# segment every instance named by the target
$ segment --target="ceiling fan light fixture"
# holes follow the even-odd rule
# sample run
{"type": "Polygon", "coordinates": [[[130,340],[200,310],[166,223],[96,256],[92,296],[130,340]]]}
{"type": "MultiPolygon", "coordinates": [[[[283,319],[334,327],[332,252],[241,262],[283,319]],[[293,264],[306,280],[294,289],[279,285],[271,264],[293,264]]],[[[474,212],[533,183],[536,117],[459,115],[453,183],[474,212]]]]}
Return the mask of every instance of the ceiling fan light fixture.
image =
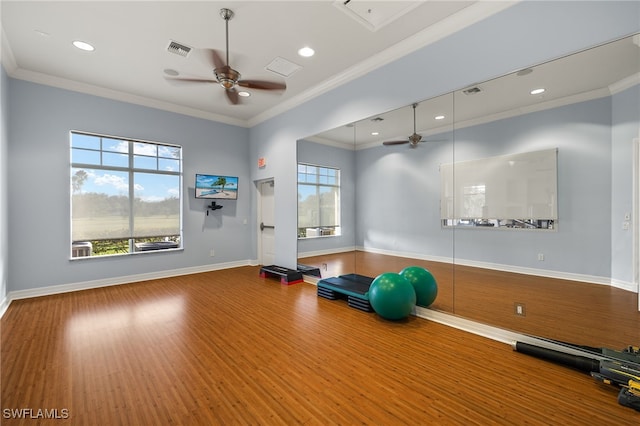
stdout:
{"type": "Polygon", "coordinates": [[[215,69],[214,72],[216,78],[222,87],[228,90],[236,86],[237,83],[241,76],[238,72],[227,66],[226,66],[221,69],[215,69]]]}
{"type": "MultiPolygon", "coordinates": [[[[202,83],[217,83],[224,89],[227,100],[234,105],[240,103],[240,97],[247,97],[252,95],[248,91],[235,89],[237,86],[245,88],[260,90],[279,91],[286,89],[286,84],[278,82],[257,80],[241,80],[241,74],[229,65],[229,20],[233,18],[234,12],[229,9],[224,8],[220,10],[220,16],[225,20],[225,42],[226,46],[224,59],[215,49],[206,49],[206,55],[213,68],[213,74],[216,80],[209,78],[171,78],[171,80],[179,80],[187,82],[202,83]]],[[[188,47],[173,42],[175,53],[183,53],[188,47]]],[[[176,77],[172,72],[178,73],[172,70],[165,70],[165,74],[176,77]]]]}

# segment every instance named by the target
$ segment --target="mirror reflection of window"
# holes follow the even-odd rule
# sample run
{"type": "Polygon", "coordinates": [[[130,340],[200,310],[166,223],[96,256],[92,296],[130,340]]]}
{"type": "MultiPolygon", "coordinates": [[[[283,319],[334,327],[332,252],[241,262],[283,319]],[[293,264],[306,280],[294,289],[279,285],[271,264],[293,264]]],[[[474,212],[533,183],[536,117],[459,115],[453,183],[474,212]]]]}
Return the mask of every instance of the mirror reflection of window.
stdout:
{"type": "Polygon", "coordinates": [[[340,169],[300,163],[298,167],[298,238],[306,238],[340,235],[340,169]]]}

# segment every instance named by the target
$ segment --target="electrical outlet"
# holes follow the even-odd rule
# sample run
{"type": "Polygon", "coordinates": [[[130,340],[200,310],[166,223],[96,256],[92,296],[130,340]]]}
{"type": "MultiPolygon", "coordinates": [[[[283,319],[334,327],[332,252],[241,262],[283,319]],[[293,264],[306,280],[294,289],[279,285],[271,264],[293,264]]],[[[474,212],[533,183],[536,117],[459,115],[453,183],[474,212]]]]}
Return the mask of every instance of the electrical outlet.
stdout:
{"type": "Polygon", "coordinates": [[[544,254],[542,253],[538,253],[538,261],[544,261],[544,254]]]}
{"type": "Polygon", "coordinates": [[[525,305],[524,303],[520,303],[516,302],[514,305],[514,310],[516,315],[521,316],[526,316],[525,305]]]}
{"type": "Polygon", "coordinates": [[[212,249],[210,251],[210,257],[214,257],[215,255],[215,251],[216,250],[212,249]]]}

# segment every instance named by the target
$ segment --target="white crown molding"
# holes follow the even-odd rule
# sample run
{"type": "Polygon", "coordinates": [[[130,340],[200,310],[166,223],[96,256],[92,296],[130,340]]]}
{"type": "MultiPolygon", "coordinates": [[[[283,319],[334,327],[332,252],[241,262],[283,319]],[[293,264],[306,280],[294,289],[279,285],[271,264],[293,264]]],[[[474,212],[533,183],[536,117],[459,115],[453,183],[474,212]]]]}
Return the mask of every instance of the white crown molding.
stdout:
{"type": "Polygon", "coordinates": [[[304,138],[304,140],[329,146],[350,150],[354,150],[354,143],[346,143],[338,141],[335,141],[328,139],[316,136],[311,136],[313,137],[304,138]]]}
{"type": "Polygon", "coordinates": [[[341,85],[353,80],[426,46],[512,6],[521,0],[514,1],[479,1],[455,14],[425,29],[356,65],[304,92],[252,118],[248,122],[251,127],[285,112],[341,85]]]}
{"type": "Polygon", "coordinates": [[[516,4],[521,0],[513,1],[479,1],[447,18],[354,66],[316,86],[248,120],[242,120],[153,99],[48,75],[19,68],[3,30],[2,35],[2,62],[8,75],[14,78],[111,99],[223,123],[244,127],[252,127],[302,104],[330,90],[364,75],[373,70],[389,63],[425,46],[516,4]]]}
{"type": "Polygon", "coordinates": [[[162,110],[203,119],[213,121],[244,127],[248,126],[246,121],[204,111],[175,104],[102,87],[49,75],[20,68],[16,68],[13,72],[8,72],[10,77],[31,82],[110,99],[162,110]]]}
{"type": "Polygon", "coordinates": [[[0,60],[6,71],[9,76],[17,70],[17,65],[13,51],[8,43],[4,28],[1,28],[0,35],[0,60]]]}
{"type": "Polygon", "coordinates": [[[612,95],[619,93],[623,91],[636,85],[640,84],[640,72],[630,76],[626,78],[614,83],[609,86],[609,89],[612,95]]]}
{"type": "Polygon", "coordinates": [[[523,115],[573,104],[606,97],[611,95],[609,88],[602,88],[591,91],[581,93],[539,103],[533,105],[516,108],[509,110],[455,123],[455,129],[466,128],[482,124],[523,115]]]}

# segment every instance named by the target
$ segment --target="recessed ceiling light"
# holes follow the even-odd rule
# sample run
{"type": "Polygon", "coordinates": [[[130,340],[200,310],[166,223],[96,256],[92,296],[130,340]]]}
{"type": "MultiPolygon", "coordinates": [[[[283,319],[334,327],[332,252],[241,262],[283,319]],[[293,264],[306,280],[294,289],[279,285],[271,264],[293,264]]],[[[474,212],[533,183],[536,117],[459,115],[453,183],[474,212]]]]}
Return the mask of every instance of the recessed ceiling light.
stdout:
{"type": "Polygon", "coordinates": [[[310,57],[314,55],[315,53],[315,51],[311,48],[307,46],[304,47],[298,50],[298,54],[303,57],[310,57]]]}
{"type": "Polygon", "coordinates": [[[73,45],[77,48],[86,51],[91,51],[95,50],[94,46],[86,42],[76,40],[76,41],[73,42],[73,45]]]}
{"type": "Polygon", "coordinates": [[[530,92],[531,95],[535,95],[540,94],[546,91],[545,90],[544,88],[537,88],[539,89],[535,89],[530,92]]]}
{"type": "Polygon", "coordinates": [[[437,120],[441,120],[445,118],[445,116],[443,115],[437,115],[439,116],[435,116],[434,119],[437,120]]]}
{"type": "Polygon", "coordinates": [[[178,76],[179,74],[179,72],[173,69],[165,69],[164,72],[166,75],[173,76],[178,76]]]}
{"type": "Polygon", "coordinates": [[[378,136],[379,134],[379,132],[371,132],[371,135],[374,136],[378,136]]]}
{"type": "Polygon", "coordinates": [[[238,96],[244,97],[248,97],[252,95],[249,92],[245,91],[238,91],[238,96]]]}

